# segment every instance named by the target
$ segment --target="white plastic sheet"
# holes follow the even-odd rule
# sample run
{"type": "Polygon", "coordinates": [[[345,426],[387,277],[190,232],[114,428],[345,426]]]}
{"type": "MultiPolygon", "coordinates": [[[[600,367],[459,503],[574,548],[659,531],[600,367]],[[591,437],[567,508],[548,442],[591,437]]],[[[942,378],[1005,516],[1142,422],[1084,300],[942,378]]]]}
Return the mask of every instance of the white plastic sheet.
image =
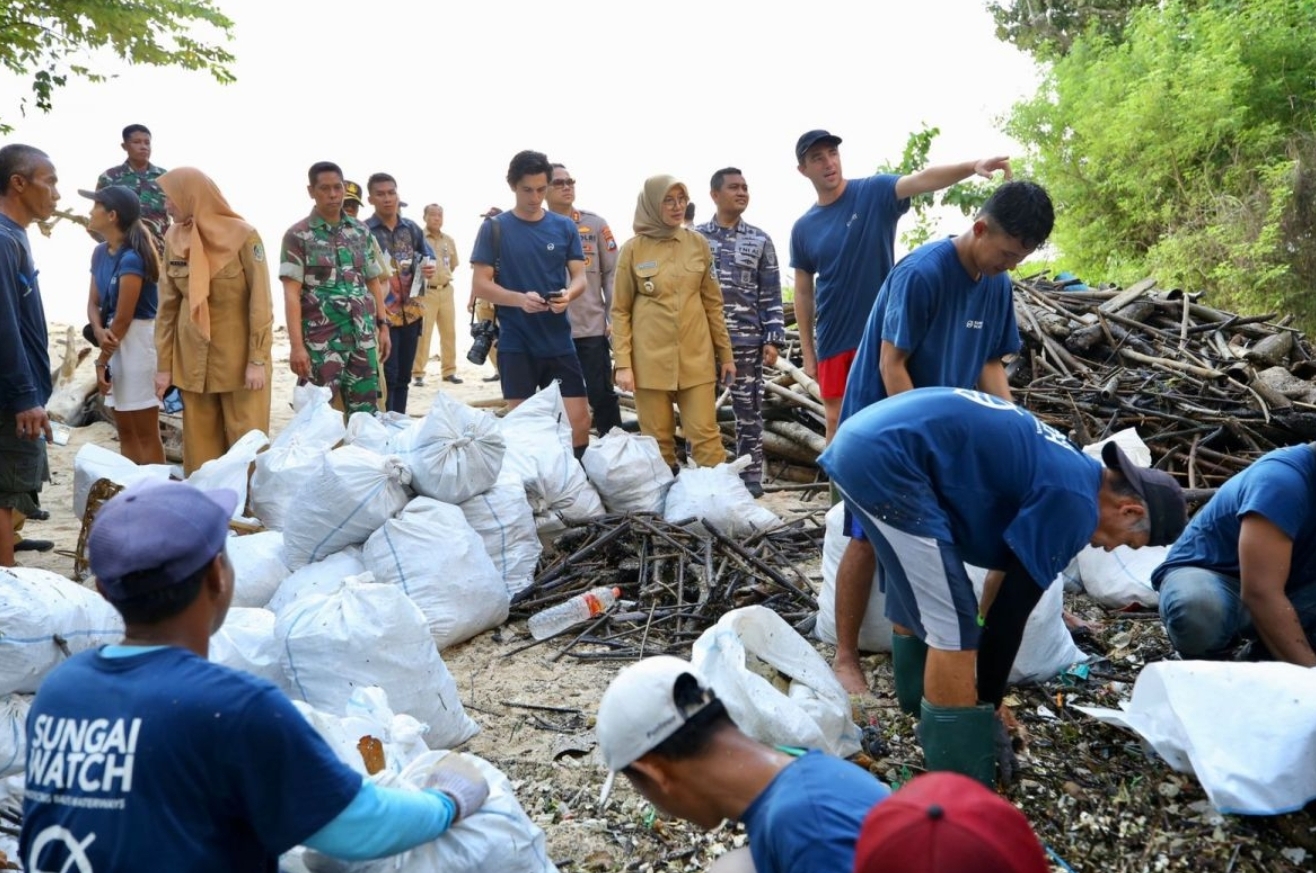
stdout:
{"type": "Polygon", "coordinates": [[[362,557],[377,582],[399,586],[426,616],[431,634],[440,650],[502,624],[508,617],[509,591],[488,553],[480,536],[471,528],[460,508],[428,497],[417,497],[396,517],[388,521],[366,541],[362,557]]]}
{"type": "MultiPolygon", "coordinates": [[[[756,502],[740,477],[740,472],[750,463],[747,455],[731,463],[718,464],[714,467],[684,468],[679,474],[667,494],[664,517],[669,522],[680,522],[691,518],[707,520],[725,535],[734,538],[742,538],[778,526],[782,521],[770,510],[756,502]]],[[[694,530],[703,531],[703,525],[698,525],[694,530]]]]}
{"type": "Polygon", "coordinates": [[[364,775],[368,775],[358,745],[362,737],[370,736],[382,743],[385,768],[388,772],[401,773],[409,763],[429,751],[423,740],[428,727],[412,716],[394,713],[383,689],[376,686],[367,686],[353,691],[341,715],[326,714],[301,701],[294,700],[293,704],[345,764],[364,775]]]}
{"type": "Polygon", "coordinates": [[[1228,814],[1273,815],[1296,811],[1316,797],[1316,671],[1282,663],[1186,662],[1165,661],[1147,665],[1137,679],[1130,702],[1121,710],[1080,706],[1075,707],[1098,720],[1137,732],[1176,770],[1195,775],[1218,811],[1228,814]]]}
{"type": "Polygon", "coordinates": [[[749,606],[727,612],[714,626],[706,630],[693,645],[691,662],[725,704],[731,717],[744,732],[764,743],[819,748],[844,758],[859,750],[859,731],[852,721],[848,696],[821,655],[777,614],[764,606],[749,606]],[[787,694],[750,668],[750,659],[755,657],[791,679],[787,694]]]}

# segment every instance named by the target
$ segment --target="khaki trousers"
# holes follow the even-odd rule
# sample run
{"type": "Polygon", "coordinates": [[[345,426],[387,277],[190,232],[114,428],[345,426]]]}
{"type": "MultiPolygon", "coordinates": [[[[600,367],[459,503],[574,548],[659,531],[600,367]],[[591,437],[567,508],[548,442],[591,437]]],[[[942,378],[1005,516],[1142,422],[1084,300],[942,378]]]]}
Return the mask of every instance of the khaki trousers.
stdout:
{"type": "Polygon", "coordinates": [[[670,465],[676,465],[674,404],[679,410],[683,435],[690,442],[692,459],[700,466],[711,467],[727,460],[716,418],[716,383],[709,382],[687,388],[671,391],[637,388],[634,397],[641,433],[656,438],[664,460],[670,465]]]}
{"type": "Polygon", "coordinates": [[[432,335],[436,326],[439,334],[441,365],[441,375],[445,377],[456,374],[456,351],[454,290],[451,283],[439,288],[428,288],[424,296],[424,315],[419,344],[412,369],[413,378],[423,377],[430,354],[432,335]]]}
{"type": "Polygon", "coordinates": [[[270,381],[267,376],[265,388],[259,391],[240,390],[220,393],[195,393],[181,390],[184,405],[183,416],[183,443],[184,471],[189,475],[208,461],[221,456],[246,433],[257,429],[269,435],[271,399],[270,381]]]}

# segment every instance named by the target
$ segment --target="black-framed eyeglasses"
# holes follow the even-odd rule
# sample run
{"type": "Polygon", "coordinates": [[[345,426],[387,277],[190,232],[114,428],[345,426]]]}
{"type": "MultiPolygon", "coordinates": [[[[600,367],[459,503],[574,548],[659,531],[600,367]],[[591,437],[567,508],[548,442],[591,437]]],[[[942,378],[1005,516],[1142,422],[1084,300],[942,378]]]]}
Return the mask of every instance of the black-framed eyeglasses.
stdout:
{"type": "Polygon", "coordinates": [[[573,178],[567,178],[565,179],[553,179],[550,183],[551,186],[557,188],[574,187],[577,181],[573,178]]]}

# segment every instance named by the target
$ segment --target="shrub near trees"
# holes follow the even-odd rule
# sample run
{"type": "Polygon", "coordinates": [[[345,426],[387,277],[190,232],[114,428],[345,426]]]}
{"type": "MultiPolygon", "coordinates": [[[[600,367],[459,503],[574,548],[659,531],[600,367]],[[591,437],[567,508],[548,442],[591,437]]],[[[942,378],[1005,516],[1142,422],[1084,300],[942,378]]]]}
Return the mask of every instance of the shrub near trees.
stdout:
{"type": "MultiPolygon", "coordinates": [[[[1240,310],[1291,313],[1309,330],[1316,326],[1316,239],[1311,235],[1316,216],[1316,0],[1247,0],[1204,2],[1046,4],[1032,0],[1031,7],[1103,7],[1079,24],[1054,13],[1043,19],[1051,31],[1029,35],[1022,14],[1000,34],[1037,57],[1048,67],[1038,94],[1014,107],[1005,129],[1026,148],[1023,172],[1047,187],[1058,206],[1054,242],[1066,266],[1093,280],[1132,281],[1149,274],[1192,290],[1208,290],[1213,305],[1240,310]],[[1068,30],[1056,30],[1054,21],[1067,22],[1068,30]]],[[[1017,15],[1028,0],[1020,0],[1005,9],[1017,15]]]]}

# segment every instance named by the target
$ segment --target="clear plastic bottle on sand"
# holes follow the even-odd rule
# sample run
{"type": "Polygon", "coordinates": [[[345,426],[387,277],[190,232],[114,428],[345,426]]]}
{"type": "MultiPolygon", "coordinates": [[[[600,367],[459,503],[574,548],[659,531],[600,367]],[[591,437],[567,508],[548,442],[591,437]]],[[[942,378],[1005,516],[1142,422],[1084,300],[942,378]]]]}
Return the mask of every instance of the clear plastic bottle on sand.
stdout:
{"type": "Polygon", "coordinates": [[[528,628],[532,636],[537,640],[545,639],[577,624],[602,614],[614,604],[621,593],[619,588],[597,587],[558,604],[547,608],[535,614],[528,619],[528,628]]]}

